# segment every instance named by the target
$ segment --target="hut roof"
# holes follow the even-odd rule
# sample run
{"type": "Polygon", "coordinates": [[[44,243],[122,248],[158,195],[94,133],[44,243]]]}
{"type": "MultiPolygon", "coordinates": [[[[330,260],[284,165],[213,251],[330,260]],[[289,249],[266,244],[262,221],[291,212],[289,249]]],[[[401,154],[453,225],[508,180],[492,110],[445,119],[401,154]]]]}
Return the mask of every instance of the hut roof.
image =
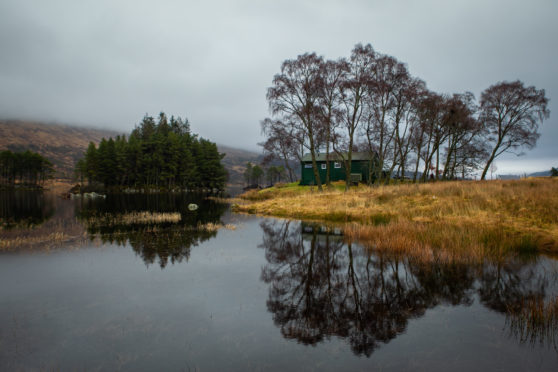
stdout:
{"type": "MultiPolygon", "coordinates": [[[[377,154],[372,154],[368,152],[352,152],[352,160],[355,161],[371,160],[377,154]]],[[[347,153],[342,153],[343,157],[336,153],[329,153],[329,161],[343,161],[343,158],[348,156],[347,153]]],[[[323,162],[327,161],[325,153],[319,153],[316,157],[316,162],[323,162]]],[[[311,162],[312,160],[311,154],[307,152],[302,158],[302,162],[311,162]]]]}

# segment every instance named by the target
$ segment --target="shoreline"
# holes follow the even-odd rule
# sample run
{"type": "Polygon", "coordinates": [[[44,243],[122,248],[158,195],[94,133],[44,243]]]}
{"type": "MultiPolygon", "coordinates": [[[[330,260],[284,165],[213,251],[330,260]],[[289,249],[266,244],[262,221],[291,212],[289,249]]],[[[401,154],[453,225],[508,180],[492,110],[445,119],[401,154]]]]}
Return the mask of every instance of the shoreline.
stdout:
{"type": "Polygon", "coordinates": [[[420,184],[399,184],[373,187],[359,186],[347,192],[341,191],[342,184],[320,193],[314,187],[291,184],[242,194],[232,205],[232,210],[236,212],[344,225],[348,227],[349,235],[371,248],[403,252],[442,252],[465,256],[477,260],[489,255],[527,252],[558,253],[558,178],[528,178],[520,180],[470,181],[449,181],[420,184]]]}

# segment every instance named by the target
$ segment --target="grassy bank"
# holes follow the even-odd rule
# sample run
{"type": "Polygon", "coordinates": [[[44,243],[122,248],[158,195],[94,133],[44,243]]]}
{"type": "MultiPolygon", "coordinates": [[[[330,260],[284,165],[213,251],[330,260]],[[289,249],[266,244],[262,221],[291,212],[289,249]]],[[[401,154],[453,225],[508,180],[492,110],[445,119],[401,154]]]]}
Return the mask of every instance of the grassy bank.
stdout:
{"type": "Polygon", "coordinates": [[[345,234],[366,244],[375,249],[387,249],[425,256],[440,255],[470,259],[481,259],[488,254],[499,255],[512,251],[531,252],[537,251],[558,253],[558,179],[544,178],[501,181],[462,181],[381,186],[373,188],[362,186],[344,193],[340,184],[320,194],[315,188],[291,184],[259,191],[251,191],[241,196],[241,200],[233,207],[235,211],[273,216],[346,224],[345,234]]]}

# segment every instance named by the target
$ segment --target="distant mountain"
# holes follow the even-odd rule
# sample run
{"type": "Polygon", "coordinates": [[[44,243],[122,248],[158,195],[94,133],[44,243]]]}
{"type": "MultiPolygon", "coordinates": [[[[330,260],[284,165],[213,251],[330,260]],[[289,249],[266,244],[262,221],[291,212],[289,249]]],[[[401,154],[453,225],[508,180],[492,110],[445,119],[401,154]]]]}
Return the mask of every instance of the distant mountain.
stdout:
{"type": "Polygon", "coordinates": [[[246,168],[246,164],[250,162],[254,164],[260,163],[263,159],[263,156],[257,152],[230,147],[225,145],[217,144],[219,152],[226,154],[222,161],[223,164],[229,175],[227,186],[232,187],[240,187],[244,186],[244,172],[246,168]]]}
{"type": "Polygon", "coordinates": [[[29,150],[39,153],[49,159],[55,166],[56,174],[56,178],[71,179],[73,174],[76,162],[82,157],[85,150],[90,142],[99,143],[103,137],[109,137],[118,135],[119,133],[114,131],[56,124],[47,124],[34,122],[13,120],[3,121],[0,120],[0,150],[10,150],[15,152],[29,150]]]}
{"type": "Polygon", "coordinates": [[[550,170],[546,171],[544,171],[532,173],[527,176],[534,177],[549,177],[550,175],[550,170]]]}
{"type": "Polygon", "coordinates": [[[544,171],[536,172],[528,174],[520,174],[522,175],[516,174],[498,175],[499,180],[500,179],[506,180],[515,179],[519,179],[522,177],[549,177],[550,175],[550,170],[546,171],[544,171]]]}
{"type": "MultiPolygon", "coordinates": [[[[104,138],[114,137],[125,133],[108,130],[57,124],[48,124],[35,122],[12,120],[0,120],[0,150],[22,151],[29,150],[39,153],[52,161],[55,166],[57,178],[71,180],[73,175],[76,162],[82,157],[89,143],[93,142],[97,144],[104,138]]],[[[243,187],[243,173],[247,162],[258,163],[263,158],[256,152],[234,148],[218,144],[218,151],[226,154],[223,163],[229,174],[229,180],[228,185],[232,187],[243,187]]]]}
{"type": "Polygon", "coordinates": [[[511,174],[508,174],[504,175],[497,175],[498,179],[507,180],[519,179],[522,178],[518,175],[511,174]]]}

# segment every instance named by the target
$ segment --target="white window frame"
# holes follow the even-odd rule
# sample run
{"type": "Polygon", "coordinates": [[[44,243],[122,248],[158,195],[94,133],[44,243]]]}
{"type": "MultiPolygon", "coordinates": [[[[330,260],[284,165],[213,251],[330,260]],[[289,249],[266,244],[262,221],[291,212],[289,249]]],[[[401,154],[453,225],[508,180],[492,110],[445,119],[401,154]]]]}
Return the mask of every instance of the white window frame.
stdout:
{"type": "Polygon", "coordinates": [[[328,169],[327,168],[327,167],[326,163],[322,163],[321,165],[321,169],[324,170],[328,169]]]}
{"type": "Polygon", "coordinates": [[[305,169],[309,169],[312,168],[312,164],[305,164],[304,167],[305,169]]]}
{"type": "Polygon", "coordinates": [[[334,162],[334,168],[336,169],[340,169],[341,167],[341,162],[334,162]]]}

